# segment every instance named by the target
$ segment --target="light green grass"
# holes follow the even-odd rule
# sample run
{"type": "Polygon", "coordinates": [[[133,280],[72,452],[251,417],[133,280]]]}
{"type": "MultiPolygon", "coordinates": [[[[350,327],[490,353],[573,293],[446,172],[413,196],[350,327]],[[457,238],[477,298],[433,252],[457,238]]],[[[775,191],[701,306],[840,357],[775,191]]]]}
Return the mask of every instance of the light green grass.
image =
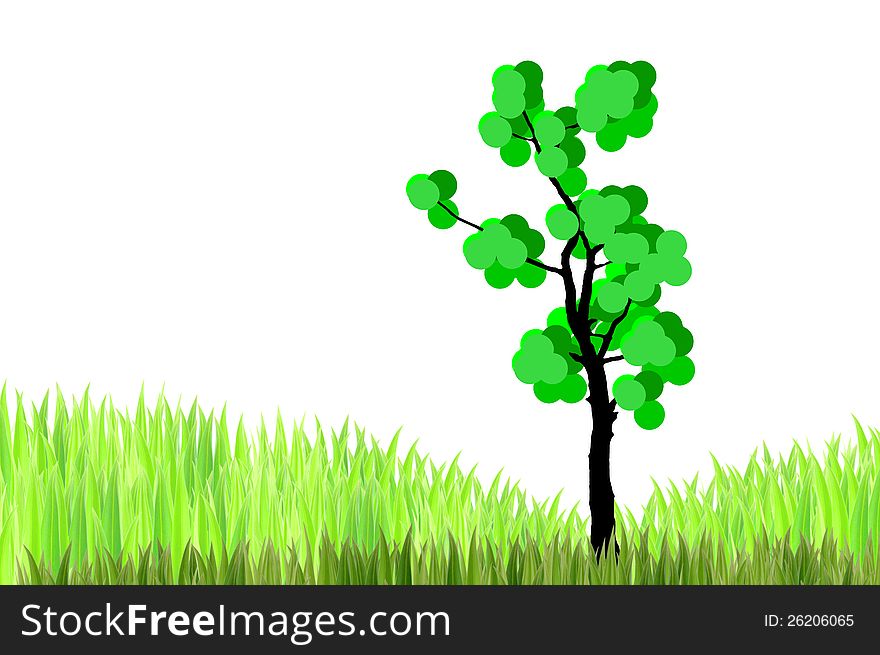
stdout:
{"type": "Polygon", "coordinates": [[[539,504],[498,474],[488,488],[456,462],[439,467],[414,449],[398,452],[396,435],[384,449],[361,430],[324,433],[318,425],[311,440],[300,423],[285,427],[279,416],[271,432],[263,423],[251,434],[240,424],[230,433],[226,416],[173,406],[162,397],[148,410],[142,397],[133,415],[115,410],[109,398],[95,405],[87,394],[69,404],[57,393],[51,412],[49,396],[28,408],[19,396],[9,417],[5,388],[0,399],[0,582],[239,583],[248,582],[461,583],[880,583],[877,549],[869,546],[878,529],[880,434],[858,428],[856,447],[843,448],[833,439],[822,459],[796,446],[788,459],[753,456],[743,473],[716,465],[716,474],[703,493],[696,483],[654,491],[639,522],[629,511],[619,512],[621,561],[595,563],[588,548],[588,521],[575,510],[560,512],[559,497],[539,504]]]}

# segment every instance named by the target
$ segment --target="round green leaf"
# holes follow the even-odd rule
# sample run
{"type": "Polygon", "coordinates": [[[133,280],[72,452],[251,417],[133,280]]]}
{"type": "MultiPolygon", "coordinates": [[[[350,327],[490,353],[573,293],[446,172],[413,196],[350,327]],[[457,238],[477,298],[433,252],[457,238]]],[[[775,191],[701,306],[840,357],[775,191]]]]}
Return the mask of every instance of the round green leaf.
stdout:
{"type": "Polygon", "coordinates": [[[614,262],[633,263],[637,263],[643,260],[649,254],[649,243],[642,234],[617,232],[606,243],[604,249],[604,253],[609,260],[614,262]]]}
{"type": "Polygon", "coordinates": [[[556,384],[562,381],[567,374],[568,368],[566,361],[563,357],[555,353],[552,341],[546,336],[540,333],[528,333],[522,340],[520,350],[514,355],[512,363],[515,374],[520,381],[531,384],[542,382],[549,384],[556,384]]]}
{"type": "Polygon", "coordinates": [[[663,391],[664,382],[660,375],[653,371],[644,370],[634,377],[642,386],[645,390],[647,401],[657,400],[663,391]]]}
{"type": "Polygon", "coordinates": [[[525,288],[537,288],[547,279],[547,271],[539,267],[526,263],[516,271],[516,280],[525,288]]]}
{"type": "Polygon", "coordinates": [[[562,240],[568,240],[577,233],[579,226],[579,218],[564,205],[558,204],[551,207],[546,214],[546,222],[549,231],[553,237],[562,240]]]}
{"type": "MultiPolygon", "coordinates": [[[[457,221],[455,217],[451,215],[447,209],[438,204],[428,210],[428,219],[433,226],[439,229],[448,229],[455,225],[457,221]]],[[[458,210],[457,206],[451,200],[447,200],[444,204],[453,212],[457,214],[458,210]]]]}
{"type": "Polygon", "coordinates": [[[509,287],[516,277],[515,273],[497,263],[495,263],[485,270],[484,276],[487,283],[494,288],[501,289],[509,287]]]}
{"type": "Polygon", "coordinates": [[[597,301],[600,307],[609,313],[616,314],[623,310],[626,305],[628,298],[626,291],[623,285],[617,282],[609,282],[600,288],[598,294],[597,301]]]}
{"type": "Polygon", "coordinates": [[[531,154],[531,147],[528,142],[517,139],[513,139],[500,148],[500,154],[503,162],[512,167],[520,167],[529,161],[531,154]]]}
{"type": "Polygon", "coordinates": [[[621,408],[630,411],[638,410],[646,401],[646,391],[642,384],[632,375],[626,374],[619,377],[615,382],[612,388],[613,395],[618,404],[621,408]]]}
{"type": "Polygon", "coordinates": [[[543,253],[545,245],[545,240],[541,232],[530,227],[527,221],[523,216],[516,214],[510,214],[501,219],[501,224],[507,227],[513,237],[526,245],[528,253],[528,257],[537,258],[543,253]]]}
{"type": "Polygon", "coordinates": [[[498,263],[509,269],[518,269],[524,264],[528,256],[527,247],[523,242],[512,238],[500,245],[496,255],[498,263]]]}
{"type": "Polygon", "coordinates": [[[495,92],[491,95],[494,107],[502,117],[510,119],[520,115],[525,109],[525,98],[522,92],[513,91],[508,88],[496,88],[495,92]]]}
{"type": "Polygon", "coordinates": [[[627,362],[635,366],[653,365],[659,367],[663,367],[670,363],[675,357],[675,343],[667,337],[662,327],[651,319],[636,320],[631,330],[621,339],[620,349],[627,362]]]}
{"type": "Polygon", "coordinates": [[[535,135],[539,142],[543,146],[557,146],[563,141],[566,131],[564,123],[551,112],[542,112],[536,119],[534,123],[535,135]]]}
{"type": "Polygon", "coordinates": [[[564,192],[570,196],[576,196],[581,194],[585,190],[587,183],[587,177],[581,168],[570,166],[563,174],[558,177],[558,181],[562,187],[564,192]]]}
{"type": "Polygon", "coordinates": [[[492,80],[493,85],[496,91],[507,92],[513,94],[517,93],[522,94],[526,88],[526,78],[514,67],[509,65],[505,65],[498,68],[493,75],[492,80]]]}
{"type": "Polygon", "coordinates": [[[428,178],[437,185],[439,192],[439,199],[444,201],[450,199],[454,194],[457,189],[457,181],[454,175],[450,172],[446,170],[441,169],[433,172],[428,178]]]}
{"type": "Polygon", "coordinates": [[[435,206],[440,198],[440,191],[436,183],[431,180],[428,175],[422,174],[418,174],[411,177],[406,186],[406,193],[412,205],[418,209],[423,210],[427,210],[435,206]]]}
{"type": "Polygon", "coordinates": [[[544,149],[535,156],[536,163],[540,172],[547,177],[557,177],[563,174],[566,170],[568,166],[568,161],[567,157],[563,151],[556,147],[549,147],[544,149]]]}
{"type": "Polygon", "coordinates": [[[616,152],[623,148],[626,142],[628,136],[623,123],[619,121],[615,123],[609,123],[602,129],[596,133],[596,141],[598,146],[603,150],[607,152],[616,152]]]}
{"type": "Polygon", "coordinates": [[[523,76],[527,85],[541,85],[543,80],[543,72],[539,65],[533,61],[525,60],[515,66],[515,70],[523,76]]]}
{"type": "Polygon", "coordinates": [[[463,253],[468,263],[473,267],[479,269],[486,269],[495,263],[495,255],[482,233],[478,233],[468,237],[463,244],[463,253]]]}
{"type": "Polygon", "coordinates": [[[672,257],[680,257],[684,255],[686,251],[687,245],[685,237],[679,232],[672,230],[664,232],[656,238],[656,248],[658,252],[664,255],[672,257]]]}
{"type": "Polygon", "coordinates": [[[478,127],[481,136],[484,142],[491,147],[500,148],[504,146],[511,141],[513,132],[510,123],[502,117],[496,112],[489,112],[482,117],[479,122],[478,127]]]}
{"type": "Polygon", "coordinates": [[[692,268],[688,260],[684,257],[680,257],[667,262],[665,281],[672,286],[680,286],[684,284],[690,279],[692,272],[692,268]]]}
{"type": "Polygon", "coordinates": [[[639,269],[625,276],[624,287],[628,296],[638,303],[650,298],[655,288],[655,283],[652,278],[639,269]]]}
{"type": "Polygon", "coordinates": [[[687,385],[694,378],[695,372],[695,367],[693,361],[686,355],[681,357],[677,357],[669,364],[663,368],[663,374],[670,383],[679,386],[687,385]]]}
{"type": "Polygon", "coordinates": [[[567,154],[570,167],[578,166],[584,161],[586,152],[585,147],[581,140],[571,130],[558,146],[567,154]]]}
{"type": "Polygon", "coordinates": [[[649,430],[655,429],[661,425],[665,418],[665,411],[662,405],[657,400],[648,401],[633,413],[636,422],[642,429],[649,430]]]}
{"type": "Polygon", "coordinates": [[[555,325],[558,325],[563,327],[570,332],[570,327],[567,318],[567,311],[565,307],[559,307],[548,313],[547,322],[548,327],[555,325]]]}
{"type": "Polygon", "coordinates": [[[579,402],[585,398],[587,391],[587,381],[580,375],[568,375],[559,386],[561,386],[560,393],[560,399],[567,403],[572,404],[579,402]]]}
{"type": "Polygon", "coordinates": [[[567,128],[571,127],[571,132],[575,133],[581,129],[576,123],[577,110],[573,107],[569,106],[565,106],[555,110],[555,115],[563,121],[567,128]]]}

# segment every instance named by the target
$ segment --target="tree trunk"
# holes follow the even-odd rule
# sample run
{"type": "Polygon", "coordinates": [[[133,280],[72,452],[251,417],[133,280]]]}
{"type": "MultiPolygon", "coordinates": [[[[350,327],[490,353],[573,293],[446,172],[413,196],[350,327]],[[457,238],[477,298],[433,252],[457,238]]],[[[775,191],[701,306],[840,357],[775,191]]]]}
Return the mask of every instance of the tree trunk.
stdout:
{"type": "Polygon", "coordinates": [[[615,557],[620,553],[614,532],[615,527],[614,496],[610,476],[610,447],[613,434],[613,426],[617,413],[608,393],[607,382],[604,367],[600,365],[588,367],[588,373],[592,419],[592,428],[589,457],[589,503],[591,518],[591,543],[598,561],[603,553],[607,558],[612,543],[615,557]]]}

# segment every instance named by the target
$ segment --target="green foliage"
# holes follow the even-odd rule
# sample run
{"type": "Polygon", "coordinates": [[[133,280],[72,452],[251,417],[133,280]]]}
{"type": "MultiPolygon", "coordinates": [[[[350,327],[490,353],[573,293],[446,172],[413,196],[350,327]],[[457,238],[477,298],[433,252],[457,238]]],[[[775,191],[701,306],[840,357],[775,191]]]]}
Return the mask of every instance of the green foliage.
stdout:
{"type": "Polygon", "coordinates": [[[601,195],[597,193],[587,193],[582,196],[579,203],[579,210],[584,224],[584,228],[587,238],[591,244],[604,244],[615,234],[615,228],[628,220],[631,216],[630,205],[624,196],[615,194],[607,195],[601,195]]]}
{"type": "Polygon", "coordinates": [[[458,213],[458,208],[456,204],[449,199],[442,205],[438,204],[428,209],[427,213],[429,221],[433,226],[439,229],[448,229],[452,227],[458,222],[456,216],[458,213]]]}
{"type": "Polygon", "coordinates": [[[568,165],[568,159],[564,151],[557,147],[553,146],[544,149],[535,155],[535,160],[538,168],[541,173],[546,176],[552,178],[558,177],[566,172],[568,165]]]}
{"type": "Polygon", "coordinates": [[[663,367],[671,363],[675,357],[675,344],[666,334],[662,326],[652,319],[646,318],[637,322],[634,326],[621,341],[621,351],[627,362],[635,366],[651,365],[657,367],[663,367]]]}
{"type": "MultiPolygon", "coordinates": [[[[856,425],[856,444],[842,448],[839,436],[829,441],[822,457],[795,443],[787,457],[755,452],[743,468],[723,467],[714,459],[714,476],[702,487],[696,481],[656,489],[638,518],[623,507],[616,511],[621,561],[595,560],[586,536],[590,522],[576,511],[562,512],[559,498],[539,503],[498,474],[488,487],[456,463],[438,466],[414,450],[398,451],[396,437],[384,449],[360,431],[325,434],[318,425],[315,440],[307,438],[301,425],[285,426],[279,418],[271,437],[264,423],[251,435],[240,425],[231,434],[224,411],[218,417],[194,405],[186,412],[162,398],[149,410],[141,398],[134,414],[116,410],[109,397],[95,407],[87,395],[69,405],[59,394],[51,417],[48,396],[28,413],[20,396],[10,421],[5,388],[0,393],[0,583],[89,584],[880,584],[880,433],[856,425]]],[[[646,389],[657,381],[640,373],[637,377],[646,389]]]]}
{"type": "Polygon", "coordinates": [[[632,63],[618,61],[608,66],[595,66],[588,71],[584,83],[577,91],[575,96],[577,112],[576,116],[578,124],[584,131],[596,134],[597,145],[605,151],[617,151],[625,145],[628,137],[640,138],[648,134],[653,126],[653,119],[658,107],[656,96],[652,92],[657,73],[649,63],[642,61],[632,63]]]}
{"type": "Polygon", "coordinates": [[[580,355],[580,349],[564,318],[560,322],[558,313],[551,313],[545,330],[531,330],[525,333],[520,342],[520,349],[514,356],[512,361],[513,369],[519,380],[527,384],[532,384],[535,395],[543,403],[551,403],[562,401],[569,403],[576,403],[586,398],[587,384],[581,373],[583,366],[572,357],[572,353],[580,355]]]}
{"type": "Polygon", "coordinates": [[[540,286],[546,279],[546,271],[533,266],[524,265],[515,270],[511,270],[504,267],[499,264],[494,264],[485,270],[484,276],[488,284],[493,287],[499,289],[508,288],[516,279],[524,288],[534,288],[540,286]]]}
{"type": "Polygon", "coordinates": [[[428,210],[435,206],[440,200],[440,191],[438,185],[430,179],[428,175],[422,174],[417,174],[410,178],[406,188],[407,195],[412,205],[418,209],[428,210]]]}
{"type": "MultiPolygon", "coordinates": [[[[634,412],[635,423],[648,431],[662,425],[666,413],[659,399],[666,385],[685,385],[693,379],[696,370],[689,355],[694,337],[675,314],[657,309],[665,285],[680,286],[688,281],[693,270],[686,256],[687,242],[682,234],[649,222],[645,217],[648,206],[647,192],[635,185],[587,189],[587,174],[580,168],[586,157],[583,133],[595,134],[598,146],[607,150],[619,150],[629,137],[642,137],[650,131],[658,104],[653,89],[657,74],[648,62],[616,62],[591,68],[575,94],[574,104],[552,109],[545,106],[542,70],[532,61],[502,66],[492,74],[492,110],[482,116],[477,126],[484,143],[499,150],[502,160],[510,166],[523,166],[534,156],[538,171],[551,180],[560,201],[549,207],[544,217],[548,234],[564,244],[561,265],[543,265],[544,237],[518,214],[469,224],[479,231],[464,240],[463,251],[468,264],[480,270],[491,287],[502,289],[517,281],[526,288],[541,286],[549,272],[562,275],[567,297],[578,284],[567,257],[583,260],[590,267],[582,285],[566,302],[571,306],[590,303],[574,334],[560,307],[547,323],[563,329],[551,341],[544,331],[528,332],[513,360],[515,375],[531,386],[541,402],[579,402],[588,392],[584,368],[572,358],[587,362],[591,357],[628,363],[634,370],[621,372],[611,391],[621,409],[634,412]],[[563,360],[568,370],[563,376],[563,360]]],[[[456,188],[454,177],[442,170],[429,175],[412,177],[406,191],[415,207],[428,208],[429,221],[443,230],[458,221],[458,209],[450,199],[456,188]]]]}
{"type": "Polygon", "coordinates": [[[481,231],[467,238],[463,245],[463,251],[466,259],[471,266],[478,269],[486,269],[496,263],[509,270],[517,269],[524,265],[527,258],[527,247],[523,242],[513,236],[510,230],[501,223],[500,219],[489,219],[483,222],[481,231]]]}
{"type": "Polygon", "coordinates": [[[513,140],[500,149],[500,155],[504,163],[512,167],[519,167],[525,165],[529,160],[531,156],[531,148],[527,142],[518,140],[513,140]]]}
{"type": "Polygon", "coordinates": [[[512,137],[513,132],[509,121],[504,118],[497,112],[490,112],[481,117],[478,127],[481,136],[484,142],[491,147],[496,148],[501,148],[509,143],[512,137]]]}
{"type": "Polygon", "coordinates": [[[652,401],[647,401],[634,411],[634,418],[637,424],[642,428],[646,430],[651,430],[655,429],[661,425],[665,418],[665,410],[660,402],[654,400],[652,401]]]}
{"type": "Polygon", "coordinates": [[[541,330],[531,330],[522,337],[519,351],[513,356],[513,368],[518,378],[524,383],[531,384],[542,382],[549,384],[557,384],[564,379],[568,371],[568,365],[564,356],[556,353],[553,340],[541,330]]]}
{"type": "Polygon", "coordinates": [[[546,280],[546,271],[528,262],[528,258],[536,262],[544,250],[545,244],[543,235],[529,226],[527,221],[521,215],[511,214],[501,219],[488,219],[482,223],[480,231],[465,239],[463,250],[466,259],[471,266],[485,271],[484,275],[487,283],[496,288],[507,288],[515,279],[523,286],[529,288],[537,287],[546,280]]]}
{"type": "Polygon", "coordinates": [[[562,120],[553,112],[549,111],[544,111],[536,116],[534,122],[534,135],[542,146],[559,146],[566,136],[566,127],[562,120]]]}
{"type": "Polygon", "coordinates": [[[575,236],[580,226],[580,221],[577,215],[572,212],[563,204],[555,204],[549,209],[546,215],[546,222],[548,229],[552,236],[558,239],[566,241],[575,236]]]}
{"type": "Polygon", "coordinates": [[[426,210],[430,223],[439,229],[447,229],[453,226],[457,221],[458,208],[451,199],[457,189],[457,181],[454,175],[448,171],[440,169],[435,171],[429,175],[417,174],[411,177],[406,186],[406,193],[412,205],[418,209],[426,210]]]}
{"type": "Polygon", "coordinates": [[[601,65],[588,70],[584,83],[578,90],[575,96],[578,123],[583,130],[594,133],[598,132],[606,126],[609,119],[623,119],[634,110],[634,99],[639,90],[639,79],[631,71],[623,70],[613,72],[601,65]]]}
{"type": "Polygon", "coordinates": [[[613,394],[619,406],[623,409],[632,411],[637,410],[645,404],[647,397],[647,391],[644,385],[631,374],[624,374],[617,378],[612,388],[613,394]]]}

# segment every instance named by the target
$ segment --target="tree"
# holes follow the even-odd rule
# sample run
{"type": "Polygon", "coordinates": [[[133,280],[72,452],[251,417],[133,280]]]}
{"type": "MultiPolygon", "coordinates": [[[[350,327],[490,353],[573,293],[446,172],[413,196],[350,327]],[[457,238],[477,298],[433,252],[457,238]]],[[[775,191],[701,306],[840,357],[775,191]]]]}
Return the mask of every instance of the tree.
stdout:
{"type": "Polygon", "coordinates": [[[544,106],[542,69],[532,61],[498,67],[492,78],[494,109],[480,118],[477,129],[486,145],[498,149],[502,160],[511,167],[523,166],[533,157],[539,172],[548,179],[559,199],[545,213],[546,230],[562,247],[558,266],[544,262],[546,238],[517,213],[476,223],[461,216],[453,198],[458,186],[455,176],[446,170],[414,175],[405,186],[409,200],[439,230],[461,223],[476,231],[463,241],[464,258],[472,267],[482,270],[487,284],[501,290],[515,282],[530,289],[542,285],[550,274],[561,279],[565,303],[549,313],[545,327],[526,331],[511,362],[517,379],[533,387],[534,395],[544,403],[589,401],[592,420],[589,457],[589,503],[591,518],[591,543],[597,558],[613,544],[617,555],[614,496],[610,476],[610,447],[618,408],[633,412],[636,424],[647,431],[660,427],[666,415],[659,398],[667,384],[685,385],[694,377],[694,364],[688,356],[694,337],[674,312],[657,310],[662,284],[681,286],[692,276],[684,237],[678,231],[666,230],[646,219],[647,194],[635,185],[587,189],[582,133],[594,134],[597,146],[608,152],[618,151],[631,139],[649,134],[658,105],[653,89],[657,74],[649,63],[619,61],[590,68],[575,95],[574,104],[551,111],[544,106]],[[617,376],[610,388],[608,381],[613,365],[619,362],[634,368],[617,376]]]}

